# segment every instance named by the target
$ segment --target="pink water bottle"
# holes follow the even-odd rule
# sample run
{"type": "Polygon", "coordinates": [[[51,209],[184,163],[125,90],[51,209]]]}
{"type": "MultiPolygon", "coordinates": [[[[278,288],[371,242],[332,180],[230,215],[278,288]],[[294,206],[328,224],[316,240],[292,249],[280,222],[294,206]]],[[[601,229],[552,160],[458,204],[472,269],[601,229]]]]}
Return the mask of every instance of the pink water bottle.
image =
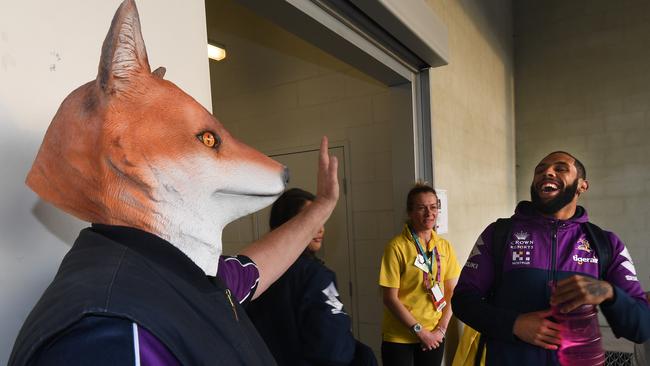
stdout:
{"type": "Polygon", "coordinates": [[[559,312],[559,307],[554,307],[553,312],[553,316],[562,328],[560,332],[562,341],[558,351],[558,357],[560,365],[565,366],[600,366],[605,364],[605,353],[602,346],[601,339],[601,335],[599,326],[596,306],[592,305],[583,305],[568,313],[563,313],[559,312]]]}

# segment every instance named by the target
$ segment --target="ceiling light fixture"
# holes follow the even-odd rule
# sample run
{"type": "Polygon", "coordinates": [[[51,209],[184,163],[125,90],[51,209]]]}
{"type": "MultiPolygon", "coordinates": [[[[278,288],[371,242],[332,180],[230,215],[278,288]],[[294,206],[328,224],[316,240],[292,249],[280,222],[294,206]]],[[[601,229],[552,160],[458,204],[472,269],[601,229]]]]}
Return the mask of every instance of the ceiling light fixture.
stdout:
{"type": "Polygon", "coordinates": [[[218,61],[222,60],[226,58],[226,51],[224,47],[223,46],[211,41],[209,41],[207,46],[208,56],[209,58],[213,60],[218,61]]]}

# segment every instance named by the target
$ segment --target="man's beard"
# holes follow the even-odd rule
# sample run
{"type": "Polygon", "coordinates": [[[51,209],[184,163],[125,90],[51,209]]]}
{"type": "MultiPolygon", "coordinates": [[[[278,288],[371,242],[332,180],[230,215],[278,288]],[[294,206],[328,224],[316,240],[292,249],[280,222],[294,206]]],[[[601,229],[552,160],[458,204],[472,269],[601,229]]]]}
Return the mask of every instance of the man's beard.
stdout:
{"type": "Polygon", "coordinates": [[[533,184],[531,184],[530,192],[531,194],[531,200],[535,208],[542,213],[548,215],[554,214],[571,202],[573,200],[578,189],[578,179],[575,179],[574,183],[568,186],[555,197],[546,203],[541,200],[533,184]]]}

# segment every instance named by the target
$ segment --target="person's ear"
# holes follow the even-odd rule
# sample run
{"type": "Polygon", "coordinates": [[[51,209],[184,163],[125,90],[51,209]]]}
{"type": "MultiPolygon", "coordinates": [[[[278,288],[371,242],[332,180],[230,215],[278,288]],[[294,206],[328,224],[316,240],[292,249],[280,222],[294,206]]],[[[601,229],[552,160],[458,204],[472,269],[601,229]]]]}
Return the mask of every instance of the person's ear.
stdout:
{"type": "Polygon", "coordinates": [[[587,191],[589,187],[589,183],[587,180],[580,178],[579,181],[578,190],[578,194],[581,194],[587,191]]]}

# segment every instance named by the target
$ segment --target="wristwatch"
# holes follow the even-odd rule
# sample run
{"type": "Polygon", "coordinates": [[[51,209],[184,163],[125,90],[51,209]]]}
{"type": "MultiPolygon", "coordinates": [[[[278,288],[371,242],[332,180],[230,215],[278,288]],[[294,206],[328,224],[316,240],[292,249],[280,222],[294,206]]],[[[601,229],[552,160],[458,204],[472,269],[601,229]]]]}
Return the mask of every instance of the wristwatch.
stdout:
{"type": "Polygon", "coordinates": [[[422,325],[419,323],[417,323],[412,326],[411,327],[411,331],[416,334],[418,334],[422,329],[422,325]]]}

